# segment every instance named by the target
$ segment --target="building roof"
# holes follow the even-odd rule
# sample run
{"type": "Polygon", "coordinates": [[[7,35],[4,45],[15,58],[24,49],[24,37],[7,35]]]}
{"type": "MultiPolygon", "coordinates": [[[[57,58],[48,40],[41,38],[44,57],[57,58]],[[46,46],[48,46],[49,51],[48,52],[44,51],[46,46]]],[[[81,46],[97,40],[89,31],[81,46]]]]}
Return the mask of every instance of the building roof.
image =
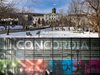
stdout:
{"type": "Polygon", "coordinates": [[[44,16],[44,14],[34,13],[33,12],[33,16],[44,16]]]}
{"type": "Polygon", "coordinates": [[[45,15],[49,15],[54,14],[59,15],[57,14],[62,15],[60,13],[49,13],[45,15]]]}
{"type": "Polygon", "coordinates": [[[52,9],[56,9],[54,6],[52,9]]]}
{"type": "Polygon", "coordinates": [[[77,16],[75,15],[82,16],[88,16],[85,14],[70,14],[67,16],[77,16]]]}
{"type": "Polygon", "coordinates": [[[32,15],[34,13],[17,13],[15,14],[24,15],[32,15]]]}
{"type": "Polygon", "coordinates": [[[23,15],[28,15],[39,16],[44,16],[44,14],[34,13],[18,13],[16,14],[23,15]]]}

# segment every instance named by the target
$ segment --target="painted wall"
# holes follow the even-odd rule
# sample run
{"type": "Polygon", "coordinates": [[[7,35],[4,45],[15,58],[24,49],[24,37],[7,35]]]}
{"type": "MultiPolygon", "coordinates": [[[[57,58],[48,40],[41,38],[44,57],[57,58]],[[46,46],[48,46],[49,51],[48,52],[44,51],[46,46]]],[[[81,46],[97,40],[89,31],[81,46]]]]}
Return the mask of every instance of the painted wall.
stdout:
{"type": "Polygon", "coordinates": [[[100,75],[100,39],[93,39],[95,38],[87,39],[89,38],[83,39],[79,38],[75,39],[71,38],[73,39],[68,38],[66,39],[51,39],[46,38],[42,39],[42,38],[37,39],[27,38],[23,39],[25,38],[1,38],[0,41],[0,75],[6,74],[25,75],[43,75],[45,70],[47,69],[53,73],[53,75],[64,75],[69,74],[69,75],[73,74],[77,74],[78,73],[84,75],[89,75],[87,74],[94,75],[100,75]],[[77,53],[77,50],[79,50],[79,53],[77,53]],[[77,59],[79,59],[78,61],[77,63],[77,59]]]}
{"type": "Polygon", "coordinates": [[[0,67],[1,65],[0,70],[0,72],[9,74],[10,73],[14,74],[27,75],[34,75],[32,74],[37,75],[43,75],[46,69],[48,69],[48,71],[53,73],[53,75],[59,75],[74,74],[78,74],[76,73],[87,75],[91,73],[91,74],[100,75],[100,60],[78,60],[78,66],[77,64],[77,60],[15,60],[17,61],[13,60],[5,60],[7,61],[3,60],[0,60],[0,67]]]}

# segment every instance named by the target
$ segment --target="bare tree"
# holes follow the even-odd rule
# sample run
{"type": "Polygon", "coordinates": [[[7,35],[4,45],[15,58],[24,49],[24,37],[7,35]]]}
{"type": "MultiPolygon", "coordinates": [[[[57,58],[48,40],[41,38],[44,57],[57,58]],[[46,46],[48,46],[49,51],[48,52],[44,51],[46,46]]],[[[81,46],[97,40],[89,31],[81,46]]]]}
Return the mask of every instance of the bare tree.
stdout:
{"type": "MultiPolygon", "coordinates": [[[[23,28],[28,24],[28,21],[30,21],[29,23],[32,22],[30,21],[32,19],[31,16],[29,16],[30,14],[29,13],[33,11],[30,7],[27,7],[27,10],[26,9],[24,9],[25,7],[22,9],[21,13],[23,13],[23,14],[20,14],[20,16],[19,16],[19,14],[15,14],[20,12],[18,12],[20,10],[16,8],[14,6],[16,6],[17,4],[21,3],[25,5],[25,3],[24,3],[25,1],[24,0],[20,0],[20,1],[19,0],[18,1],[17,0],[0,0],[0,21],[1,21],[1,19],[5,19],[5,18],[16,18],[17,17],[18,18],[18,17],[21,17],[21,21],[23,22],[22,24],[23,24],[23,28]],[[26,19],[27,15],[24,15],[24,13],[28,13],[28,18],[26,19]],[[18,11],[15,10],[18,10],[18,11]],[[29,19],[30,19],[30,20],[29,19]]],[[[9,25],[10,22],[7,21],[7,22],[5,22],[5,24],[3,25],[5,27],[5,29],[7,29],[7,27],[9,25]]],[[[37,4],[37,1],[36,0],[27,0],[27,2],[31,2],[37,4]]],[[[27,3],[26,3],[27,4],[27,3]]],[[[2,23],[2,22],[1,23],[2,23]]],[[[2,25],[2,24],[1,24],[2,25]]]]}
{"type": "Polygon", "coordinates": [[[58,28],[59,26],[59,21],[57,19],[55,22],[55,30],[57,26],[58,28]]]}
{"type": "Polygon", "coordinates": [[[68,14],[71,14],[75,16],[76,28],[77,32],[78,31],[79,23],[81,18],[82,18],[81,14],[83,14],[83,7],[82,0],[71,0],[71,4],[70,2],[69,7],[68,14]]]}
{"type": "Polygon", "coordinates": [[[98,30],[98,37],[100,37],[100,24],[99,20],[100,22],[99,16],[100,18],[100,0],[84,0],[83,2],[85,6],[87,4],[89,9],[91,10],[89,10],[87,9],[88,12],[86,13],[96,19],[97,26],[98,30]],[[94,13],[94,14],[93,15],[93,13],[94,13]]]}
{"type": "Polygon", "coordinates": [[[7,0],[0,0],[0,16],[1,26],[2,24],[5,28],[6,31],[8,24],[9,26],[10,21],[8,21],[8,18],[15,17],[16,18],[15,14],[16,16],[16,10],[18,9],[14,8],[13,2],[14,4],[14,1],[12,1],[8,2],[7,0]],[[4,20],[7,19],[6,21],[4,20]],[[6,2],[6,3],[5,4],[5,2],[6,2]],[[3,23],[4,23],[4,24],[3,25],[3,23]]]}
{"type": "Polygon", "coordinates": [[[71,17],[68,21],[67,26],[69,31],[70,31],[71,23],[71,17]]]}
{"type": "Polygon", "coordinates": [[[22,7],[22,9],[20,13],[18,14],[20,22],[19,23],[23,26],[23,30],[26,26],[28,29],[29,24],[33,24],[32,19],[32,13],[30,13],[31,11],[30,7],[27,7],[28,10],[25,9],[25,7],[22,7]]]}
{"type": "Polygon", "coordinates": [[[63,15],[64,13],[63,9],[61,9],[60,8],[59,13],[63,15]]]}
{"type": "Polygon", "coordinates": [[[24,30],[24,28],[27,24],[28,26],[28,15],[25,15],[26,12],[24,7],[22,7],[22,10],[20,14],[19,13],[20,24],[22,24],[24,30]]]}
{"type": "Polygon", "coordinates": [[[55,21],[51,20],[50,25],[53,32],[54,23],[54,22],[55,21]]]}
{"type": "Polygon", "coordinates": [[[43,18],[42,21],[42,26],[44,26],[45,22],[43,18]]]}

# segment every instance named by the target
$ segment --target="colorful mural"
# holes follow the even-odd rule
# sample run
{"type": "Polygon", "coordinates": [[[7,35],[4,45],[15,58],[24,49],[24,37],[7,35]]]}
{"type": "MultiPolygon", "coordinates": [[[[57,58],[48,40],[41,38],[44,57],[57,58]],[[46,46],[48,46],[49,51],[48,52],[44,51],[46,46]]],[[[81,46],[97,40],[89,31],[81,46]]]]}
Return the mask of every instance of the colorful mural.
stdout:
{"type": "Polygon", "coordinates": [[[43,75],[46,69],[49,69],[47,70],[52,71],[52,59],[51,61],[47,60],[18,60],[19,72],[21,74],[30,75],[34,75],[32,74],[37,75],[43,75]]]}
{"type": "Polygon", "coordinates": [[[15,60],[0,60],[0,75],[4,75],[8,74],[9,75],[13,75],[14,73],[18,73],[16,69],[17,69],[17,61],[15,60]]]}
{"type": "Polygon", "coordinates": [[[85,69],[84,73],[85,75],[90,73],[93,74],[100,75],[100,60],[89,60],[87,64],[86,62],[84,65],[85,67],[84,71],[85,69]]]}
{"type": "Polygon", "coordinates": [[[15,74],[24,75],[43,75],[45,71],[45,70],[49,70],[48,71],[53,73],[53,75],[63,75],[70,74],[68,75],[75,74],[82,74],[86,75],[91,74],[100,75],[100,60],[77,60],[79,61],[75,60],[15,60],[17,61],[13,60],[0,60],[0,75],[11,74],[11,75],[15,74]]]}
{"type": "Polygon", "coordinates": [[[54,60],[53,63],[54,64],[53,67],[54,71],[53,69],[53,74],[56,75],[71,74],[71,60],[54,60]]]}

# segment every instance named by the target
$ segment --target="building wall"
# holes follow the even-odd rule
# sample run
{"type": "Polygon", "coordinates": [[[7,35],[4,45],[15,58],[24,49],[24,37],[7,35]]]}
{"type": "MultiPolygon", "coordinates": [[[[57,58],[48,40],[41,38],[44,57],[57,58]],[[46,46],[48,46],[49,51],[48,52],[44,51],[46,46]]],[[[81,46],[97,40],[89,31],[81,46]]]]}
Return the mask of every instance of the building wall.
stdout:
{"type": "Polygon", "coordinates": [[[7,71],[9,71],[14,74],[17,75],[30,75],[28,74],[37,75],[43,75],[44,71],[47,69],[53,73],[53,75],[63,75],[70,74],[68,75],[77,74],[77,72],[82,75],[89,75],[87,74],[95,75],[99,75],[100,73],[100,39],[98,38],[62,38],[0,38],[0,65],[1,67],[0,72],[7,73],[7,71]],[[7,69],[6,71],[3,69],[7,69]],[[9,67],[6,67],[7,66],[9,67]]]}
{"type": "MultiPolygon", "coordinates": [[[[89,21],[87,16],[85,15],[80,16],[78,18],[80,18],[80,20],[78,20],[79,22],[80,27],[83,23],[83,19],[85,23],[83,24],[87,25],[88,28],[88,23],[89,21]]],[[[68,15],[67,18],[67,20],[72,20],[70,21],[76,23],[77,19],[77,17],[78,16],[72,15],[68,15]]]]}
{"type": "Polygon", "coordinates": [[[44,19],[45,21],[50,20],[61,20],[59,19],[63,16],[61,14],[53,13],[49,14],[45,14],[44,16],[44,19]]]}
{"type": "Polygon", "coordinates": [[[41,20],[41,23],[43,18],[45,22],[51,20],[58,20],[59,21],[62,16],[61,14],[52,13],[50,14],[46,14],[43,16],[33,16],[33,23],[39,22],[38,21],[39,17],[40,18],[40,22],[41,20]]]}
{"type": "Polygon", "coordinates": [[[37,23],[35,22],[39,23],[38,22],[39,17],[41,22],[43,18],[44,20],[44,16],[33,16],[33,23],[37,23]]]}

